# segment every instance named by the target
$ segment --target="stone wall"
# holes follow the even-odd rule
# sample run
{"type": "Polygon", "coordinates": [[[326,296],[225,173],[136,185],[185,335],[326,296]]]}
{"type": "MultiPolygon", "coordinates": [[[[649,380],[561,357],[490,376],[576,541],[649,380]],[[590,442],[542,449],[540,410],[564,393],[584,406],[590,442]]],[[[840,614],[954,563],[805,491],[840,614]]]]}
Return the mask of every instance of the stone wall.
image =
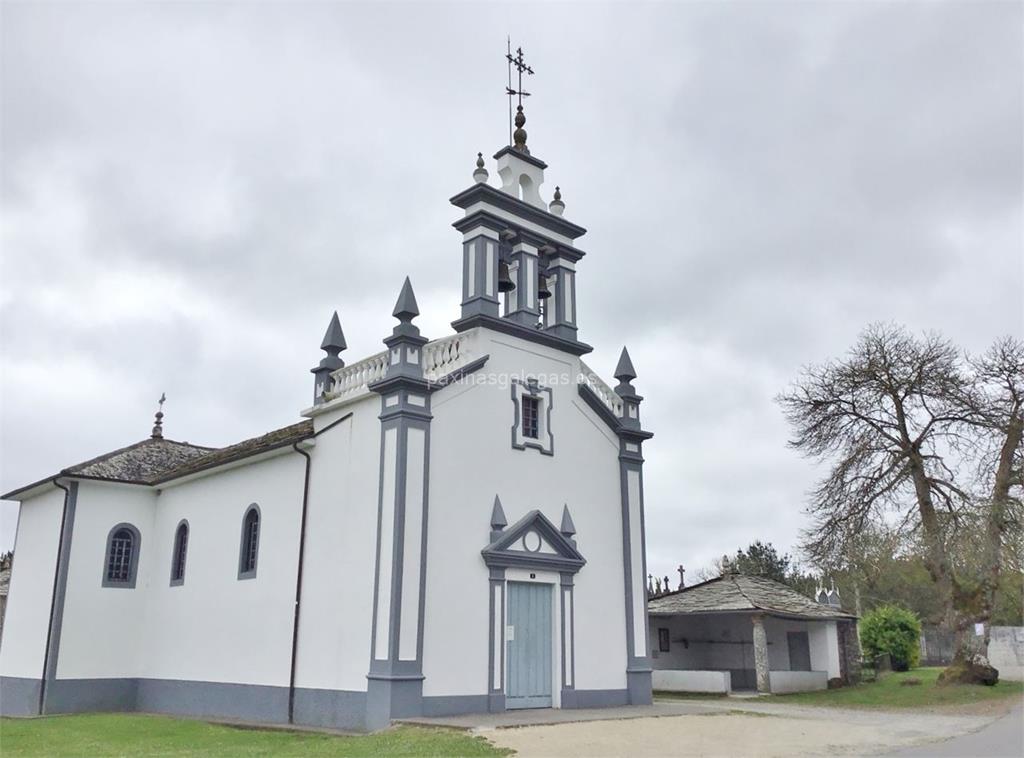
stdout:
{"type": "Polygon", "coordinates": [[[990,640],[988,650],[990,663],[999,671],[1000,680],[1024,680],[1024,627],[993,626],[990,630],[990,640]]]}
{"type": "Polygon", "coordinates": [[[837,622],[840,651],[840,677],[843,684],[858,684],[861,679],[861,650],[857,633],[856,620],[837,622]]]}

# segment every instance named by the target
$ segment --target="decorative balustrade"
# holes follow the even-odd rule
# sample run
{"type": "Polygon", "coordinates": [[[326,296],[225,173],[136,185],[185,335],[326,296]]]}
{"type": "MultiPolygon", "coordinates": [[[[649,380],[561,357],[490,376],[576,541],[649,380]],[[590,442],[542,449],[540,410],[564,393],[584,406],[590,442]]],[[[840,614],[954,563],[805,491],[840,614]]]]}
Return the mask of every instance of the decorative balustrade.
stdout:
{"type": "Polygon", "coordinates": [[[618,417],[622,417],[622,401],[612,388],[607,384],[588,366],[581,359],[580,364],[580,383],[584,384],[618,417]]]}
{"type": "Polygon", "coordinates": [[[332,387],[330,392],[326,393],[326,400],[333,400],[344,397],[352,397],[366,391],[369,384],[384,378],[388,365],[389,351],[384,351],[358,362],[341,368],[332,373],[332,387]]]}
{"type": "Polygon", "coordinates": [[[474,357],[472,346],[473,337],[471,333],[460,333],[428,343],[423,347],[424,357],[423,367],[425,375],[428,380],[435,381],[465,365],[474,357]]]}
{"type": "MultiPolygon", "coordinates": [[[[350,399],[369,392],[368,385],[384,378],[389,364],[389,352],[385,350],[358,362],[339,369],[332,373],[332,388],[326,395],[326,400],[350,399]]],[[[427,343],[423,348],[423,364],[425,377],[431,381],[435,381],[469,363],[473,356],[472,344],[473,336],[470,332],[454,335],[427,343]]]]}

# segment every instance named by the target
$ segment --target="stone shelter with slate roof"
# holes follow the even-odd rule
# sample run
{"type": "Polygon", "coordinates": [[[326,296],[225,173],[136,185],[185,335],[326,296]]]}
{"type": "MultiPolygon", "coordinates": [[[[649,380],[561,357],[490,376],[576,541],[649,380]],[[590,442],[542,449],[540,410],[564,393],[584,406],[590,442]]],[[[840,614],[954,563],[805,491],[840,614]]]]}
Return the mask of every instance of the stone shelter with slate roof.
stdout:
{"type": "Polygon", "coordinates": [[[745,690],[780,693],[822,689],[859,680],[860,652],[856,629],[856,616],[842,609],[837,591],[819,591],[817,602],[779,582],[767,578],[730,572],[728,565],[720,577],[698,584],[648,598],[654,690],[728,693],[745,690]]]}
{"type": "MultiPolygon", "coordinates": [[[[636,372],[624,348],[617,364],[614,389],[586,365],[576,298],[584,229],[568,220],[559,188],[542,200],[546,164],[529,151],[520,109],[512,142],[495,153],[496,183],[478,153],[471,185],[450,199],[458,210],[456,247],[430,256],[461,285],[461,313],[451,335],[429,340],[413,323],[419,312],[411,284],[406,278],[390,321],[380,313],[384,351],[346,364],[342,324],[336,312],[321,343],[324,357],[312,369],[312,403],[292,426],[216,450],[165,438],[161,412],[150,438],[66,469],[3,496],[20,502],[16,560],[0,658],[0,710],[8,716],[93,711],[137,711],[362,730],[384,728],[395,718],[539,707],[576,708],[650,703],[652,694],[644,575],[643,448],[652,435],[641,426],[636,372]]],[[[605,255],[596,266],[622,265],[605,255]]]]}

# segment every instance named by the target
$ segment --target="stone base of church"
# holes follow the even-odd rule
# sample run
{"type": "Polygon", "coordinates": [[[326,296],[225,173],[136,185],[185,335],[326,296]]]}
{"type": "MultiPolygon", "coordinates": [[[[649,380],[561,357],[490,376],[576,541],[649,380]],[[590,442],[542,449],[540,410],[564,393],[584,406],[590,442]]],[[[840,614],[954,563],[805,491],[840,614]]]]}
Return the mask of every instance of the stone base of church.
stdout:
{"type": "MultiPolygon", "coordinates": [[[[45,695],[44,714],[61,714],[91,712],[143,712],[202,718],[235,719],[253,723],[284,724],[288,722],[288,687],[182,680],[109,678],[105,679],[58,679],[48,684],[45,695]]],[[[295,724],[359,731],[366,731],[367,692],[297,688],[295,692],[295,724]]],[[[40,680],[2,677],[0,681],[0,713],[4,716],[34,716],[39,714],[40,680]]]]}
{"type": "Polygon", "coordinates": [[[41,680],[36,679],[13,677],[0,677],[0,716],[10,716],[17,717],[38,715],[39,710],[39,703],[41,680]]]}
{"type": "Polygon", "coordinates": [[[650,669],[638,671],[627,671],[627,685],[629,696],[629,704],[634,705],[649,705],[653,702],[652,679],[652,673],[650,669]]]}
{"type": "MultiPolygon", "coordinates": [[[[59,679],[46,686],[44,713],[53,714],[92,712],[142,712],[208,719],[226,719],[265,724],[288,724],[288,687],[181,680],[114,678],[108,679],[59,679]]],[[[295,689],[294,724],[351,731],[372,731],[388,727],[392,719],[448,716],[505,711],[505,695],[422,696],[422,680],[370,680],[367,692],[301,688],[295,689]]],[[[637,672],[629,674],[629,689],[601,690],[561,690],[562,709],[598,708],[651,703],[650,673],[637,672]]],[[[0,715],[18,717],[39,715],[40,679],[1,677],[0,682],[0,715]]]]}

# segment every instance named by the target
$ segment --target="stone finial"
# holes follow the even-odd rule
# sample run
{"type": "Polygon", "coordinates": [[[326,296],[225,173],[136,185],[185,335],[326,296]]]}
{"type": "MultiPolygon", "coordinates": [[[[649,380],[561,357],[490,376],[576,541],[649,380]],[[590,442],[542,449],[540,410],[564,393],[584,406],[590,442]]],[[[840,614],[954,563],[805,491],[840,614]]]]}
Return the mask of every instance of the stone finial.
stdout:
{"type": "Polygon", "coordinates": [[[327,354],[318,364],[310,370],[314,375],[314,404],[323,403],[325,394],[330,391],[332,383],[331,373],[345,366],[344,361],[338,356],[347,346],[338,315],[337,311],[334,311],[326,331],[320,347],[327,354]]]}
{"type": "Polygon", "coordinates": [[[654,592],[653,581],[653,575],[648,573],[647,592],[649,597],[653,596],[654,592]]]}
{"type": "Polygon", "coordinates": [[[632,363],[626,347],[624,346],[621,352],[620,357],[614,372],[613,376],[620,381],[621,384],[629,384],[637,375],[632,363]]]}
{"type": "Polygon", "coordinates": [[[334,358],[338,358],[341,351],[345,350],[347,346],[337,311],[334,311],[328,327],[320,347],[323,351],[327,352],[329,357],[334,358]]]}
{"type": "Polygon", "coordinates": [[[478,157],[476,163],[476,168],[473,173],[474,180],[478,183],[484,183],[489,179],[489,174],[485,166],[484,160],[482,157],[482,153],[478,153],[478,157]]]}
{"type": "Polygon", "coordinates": [[[678,565],[677,569],[680,578],[678,590],[684,589],[685,585],[685,570],[683,565],[678,565]]]}
{"type": "Polygon", "coordinates": [[[490,518],[491,538],[492,543],[499,538],[503,530],[507,525],[507,521],[499,496],[496,494],[492,508],[492,513],[490,518]]]}
{"type": "Polygon", "coordinates": [[[576,529],[568,508],[566,503],[563,508],[563,512],[561,520],[560,531],[564,536],[574,542],[573,538],[576,533],[576,529]]]}
{"type": "Polygon", "coordinates": [[[155,422],[151,434],[151,439],[163,439],[162,428],[162,421],[164,414],[162,411],[162,407],[166,400],[166,396],[163,392],[158,402],[158,410],[155,415],[155,422]]]}
{"type": "Polygon", "coordinates": [[[669,592],[670,591],[669,586],[669,580],[668,576],[664,576],[663,579],[663,587],[665,592],[669,592]]]}
{"type": "Polygon", "coordinates": [[[560,189],[560,187],[556,186],[552,202],[549,205],[549,210],[553,215],[562,216],[565,208],[565,204],[562,200],[560,189]]]}
{"type": "Polygon", "coordinates": [[[419,315],[418,307],[409,277],[407,275],[392,315],[401,321],[394,329],[394,335],[419,336],[419,329],[411,323],[414,318],[419,315]]]}
{"type": "Polygon", "coordinates": [[[517,127],[513,134],[514,149],[529,155],[530,151],[526,145],[527,137],[527,131],[522,127],[526,124],[526,120],[522,105],[518,105],[514,122],[517,127]]]}

